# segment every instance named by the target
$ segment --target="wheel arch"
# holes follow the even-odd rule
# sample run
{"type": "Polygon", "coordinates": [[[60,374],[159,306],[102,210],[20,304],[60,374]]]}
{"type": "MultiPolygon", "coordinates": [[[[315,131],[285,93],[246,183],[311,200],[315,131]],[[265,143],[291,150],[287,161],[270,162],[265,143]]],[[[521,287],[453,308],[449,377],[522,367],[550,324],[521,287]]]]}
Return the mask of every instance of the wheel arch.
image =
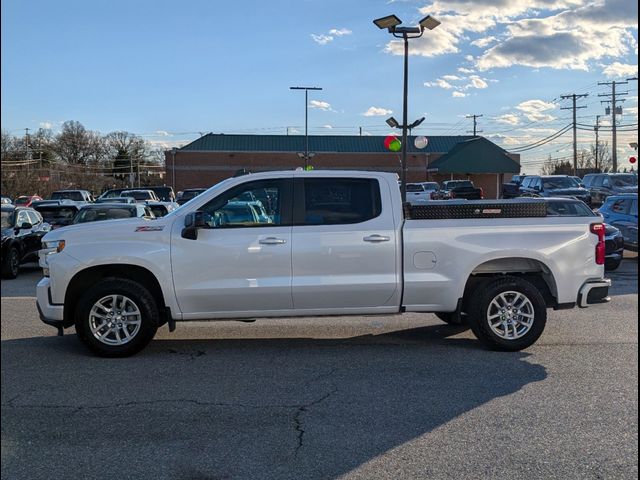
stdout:
{"type": "Polygon", "coordinates": [[[160,326],[168,321],[165,308],[166,303],[161,286],[157,278],[151,271],[144,267],[136,265],[126,264],[106,264],[102,265],[92,266],[79,271],[72,278],[69,283],[65,293],[64,306],[64,320],[65,326],[70,326],[74,324],[75,320],[75,315],[78,302],[82,295],[86,290],[100,281],[109,278],[121,278],[131,280],[139,283],[149,290],[157,303],[160,316],[160,326]]]}
{"type": "Polygon", "coordinates": [[[558,290],[556,280],[552,270],[546,263],[539,259],[522,256],[507,256],[489,259],[476,266],[470,273],[467,278],[464,291],[464,298],[468,299],[475,286],[479,283],[489,278],[494,278],[504,276],[512,276],[522,278],[533,284],[541,293],[546,303],[547,307],[557,307],[558,290]]]}

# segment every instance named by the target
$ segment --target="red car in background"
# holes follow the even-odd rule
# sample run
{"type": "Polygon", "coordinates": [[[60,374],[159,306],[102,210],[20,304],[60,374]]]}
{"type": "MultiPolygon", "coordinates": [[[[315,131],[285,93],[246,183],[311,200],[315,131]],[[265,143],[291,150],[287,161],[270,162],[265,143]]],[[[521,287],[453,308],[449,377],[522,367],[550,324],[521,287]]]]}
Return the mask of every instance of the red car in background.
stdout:
{"type": "Polygon", "coordinates": [[[13,203],[16,206],[26,207],[30,207],[32,202],[35,201],[42,200],[41,196],[36,195],[33,195],[29,196],[20,196],[15,199],[13,203]]]}

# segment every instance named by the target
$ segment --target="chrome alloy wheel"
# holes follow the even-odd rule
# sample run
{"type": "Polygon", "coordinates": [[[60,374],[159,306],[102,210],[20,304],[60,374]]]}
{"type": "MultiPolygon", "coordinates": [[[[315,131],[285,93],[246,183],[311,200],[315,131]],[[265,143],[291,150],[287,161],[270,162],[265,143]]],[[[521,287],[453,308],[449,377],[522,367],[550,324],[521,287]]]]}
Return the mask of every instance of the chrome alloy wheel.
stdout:
{"type": "Polygon", "coordinates": [[[141,314],[137,305],[130,299],[123,295],[115,294],[106,296],[95,302],[91,309],[89,316],[89,327],[94,337],[101,342],[108,345],[124,345],[133,339],[139,331],[141,326],[141,314]]]}
{"type": "Polygon", "coordinates": [[[535,313],[532,302],[522,293],[515,291],[507,291],[499,294],[491,301],[487,311],[487,319],[490,327],[493,333],[506,340],[514,340],[522,337],[530,330],[534,323],[535,313]]]}

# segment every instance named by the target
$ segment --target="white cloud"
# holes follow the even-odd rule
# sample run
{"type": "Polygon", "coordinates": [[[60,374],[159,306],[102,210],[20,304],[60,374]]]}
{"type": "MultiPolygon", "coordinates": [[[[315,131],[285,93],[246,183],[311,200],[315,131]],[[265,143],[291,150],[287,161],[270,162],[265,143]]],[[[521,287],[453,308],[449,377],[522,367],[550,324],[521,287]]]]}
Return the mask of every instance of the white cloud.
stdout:
{"type": "Polygon", "coordinates": [[[320,45],[326,45],[334,40],[334,38],[352,34],[351,30],[344,28],[334,28],[329,30],[327,34],[310,34],[311,38],[320,45]]]}
{"type": "Polygon", "coordinates": [[[456,70],[461,73],[468,74],[474,73],[474,70],[472,69],[467,68],[463,67],[460,67],[456,70]]]}
{"type": "Polygon", "coordinates": [[[329,129],[333,129],[333,126],[329,124],[325,124],[327,125],[323,125],[322,128],[329,129]]]}
{"type": "Polygon", "coordinates": [[[311,100],[309,103],[309,107],[312,108],[316,108],[325,111],[332,111],[331,105],[327,102],[315,100],[311,100]]]}
{"type": "Polygon", "coordinates": [[[379,107],[371,106],[366,112],[362,113],[362,115],[367,117],[376,116],[383,116],[388,115],[393,113],[392,110],[379,107]]]}
{"type": "Polygon", "coordinates": [[[468,78],[472,82],[465,87],[465,88],[469,88],[484,89],[488,87],[488,85],[486,81],[480,77],[476,75],[473,75],[468,78]]]}
{"type": "Polygon", "coordinates": [[[424,82],[424,86],[429,87],[436,87],[446,89],[451,89],[454,87],[450,83],[443,79],[437,79],[436,81],[432,82],[424,82]]]}
{"type": "Polygon", "coordinates": [[[52,129],[53,127],[53,123],[49,121],[44,121],[46,122],[40,122],[39,124],[40,128],[47,129],[52,129]]]}
{"type": "Polygon", "coordinates": [[[514,108],[519,109],[529,121],[550,121],[555,119],[555,117],[548,113],[544,113],[556,109],[556,104],[537,99],[533,99],[521,103],[514,108]]]}
{"type": "Polygon", "coordinates": [[[320,45],[325,45],[332,41],[333,41],[334,37],[327,35],[322,34],[318,35],[314,34],[310,35],[313,40],[320,45]]]}
{"type": "Polygon", "coordinates": [[[484,48],[493,43],[497,41],[497,38],[493,36],[488,36],[490,37],[481,38],[471,42],[471,45],[478,46],[476,47],[484,48]]]}
{"type": "Polygon", "coordinates": [[[496,122],[511,125],[518,125],[520,122],[520,118],[515,114],[504,114],[495,118],[496,122]]]}
{"type": "Polygon", "coordinates": [[[456,81],[463,80],[463,78],[455,75],[445,75],[441,78],[447,81],[456,81]]]}
{"type": "Polygon", "coordinates": [[[329,30],[329,34],[338,37],[346,35],[351,35],[352,31],[348,29],[344,28],[338,29],[333,29],[329,30]]]}
{"type": "Polygon", "coordinates": [[[162,130],[156,130],[154,133],[159,136],[166,137],[173,136],[168,131],[162,130]]]}
{"type": "Polygon", "coordinates": [[[623,64],[619,62],[614,62],[603,69],[602,73],[609,78],[630,77],[638,74],[638,65],[627,64],[623,64]]]}
{"type": "Polygon", "coordinates": [[[467,96],[468,95],[464,93],[459,91],[453,91],[452,93],[452,97],[455,98],[463,98],[467,96]]]}

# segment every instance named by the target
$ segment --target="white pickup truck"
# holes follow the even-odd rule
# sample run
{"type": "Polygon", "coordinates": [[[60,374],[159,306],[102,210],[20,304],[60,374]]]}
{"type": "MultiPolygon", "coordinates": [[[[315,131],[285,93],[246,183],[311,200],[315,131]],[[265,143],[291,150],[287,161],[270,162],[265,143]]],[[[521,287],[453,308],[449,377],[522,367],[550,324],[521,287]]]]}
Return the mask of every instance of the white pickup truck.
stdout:
{"type": "Polygon", "coordinates": [[[74,325],[79,337],[93,352],[103,356],[130,356],[149,344],[159,326],[167,323],[172,331],[177,321],[332,315],[387,315],[405,312],[434,312],[447,323],[468,322],[476,336],[491,348],[514,351],[529,347],[539,338],[546,324],[547,308],[561,309],[607,302],[610,281],[604,278],[604,229],[599,216],[547,217],[544,200],[437,202],[422,207],[403,207],[396,175],[376,172],[324,171],[287,171],[252,174],[224,180],[163,218],[153,219],[133,218],[66,227],[47,233],[39,258],[45,274],[37,287],[37,303],[42,321],[60,330],[74,325]]]}

